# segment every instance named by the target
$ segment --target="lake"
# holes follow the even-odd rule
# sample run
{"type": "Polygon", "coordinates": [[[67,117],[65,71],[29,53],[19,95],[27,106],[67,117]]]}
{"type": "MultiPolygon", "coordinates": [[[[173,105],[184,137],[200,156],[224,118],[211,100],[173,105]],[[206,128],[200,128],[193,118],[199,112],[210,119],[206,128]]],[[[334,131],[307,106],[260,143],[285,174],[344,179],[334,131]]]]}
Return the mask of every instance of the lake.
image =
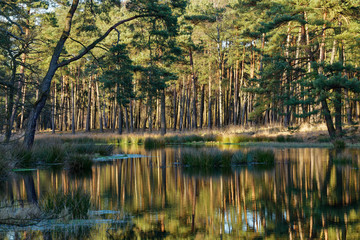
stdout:
{"type": "MultiPolygon", "coordinates": [[[[360,239],[360,176],[359,171],[360,149],[346,149],[343,154],[352,158],[352,163],[336,163],[332,160],[336,150],[321,148],[273,148],[275,159],[275,166],[237,166],[230,169],[197,169],[180,166],[181,151],[187,147],[168,147],[160,149],[148,150],[137,147],[127,147],[119,150],[121,152],[143,155],[147,157],[126,159],[95,163],[88,174],[74,174],[62,169],[48,168],[13,174],[7,181],[0,183],[0,198],[3,208],[13,205],[20,208],[29,204],[35,199],[40,201],[48,194],[55,191],[70,192],[80,188],[90,195],[91,207],[88,219],[61,220],[53,219],[35,221],[30,225],[20,225],[16,226],[0,225],[0,239],[131,239],[135,238],[148,239],[176,239],[180,238],[195,239],[360,239]]],[[[220,149],[233,151],[249,149],[223,144],[220,149]]],[[[199,148],[190,148],[197,152],[199,148]]]]}

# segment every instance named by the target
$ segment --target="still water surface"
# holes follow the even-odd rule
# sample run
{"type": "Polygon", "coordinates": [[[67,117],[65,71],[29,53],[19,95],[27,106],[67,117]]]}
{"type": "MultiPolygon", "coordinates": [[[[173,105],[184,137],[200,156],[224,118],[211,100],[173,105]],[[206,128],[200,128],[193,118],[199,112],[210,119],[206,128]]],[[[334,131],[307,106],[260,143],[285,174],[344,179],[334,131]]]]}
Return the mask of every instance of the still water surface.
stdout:
{"type": "MultiPolygon", "coordinates": [[[[348,239],[360,239],[360,177],[358,165],[338,165],[330,161],[332,150],[311,148],[303,149],[274,149],[276,160],[275,166],[270,168],[240,167],[225,171],[218,169],[211,172],[184,168],[179,165],[182,148],[176,147],[147,151],[137,148],[122,149],[123,152],[141,154],[149,157],[113,161],[95,164],[88,175],[73,175],[64,170],[38,170],[28,174],[17,174],[0,185],[0,202],[18,204],[27,201],[32,183],[36,197],[40,200],[48,192],[60,190],[66,192],[79,188],[90,194],[92,205],[89,220],[82,220],[66,222],[44,221],[31,226],[15,227],[0,225],[0,239],[131,239],[135,238],[170,239],[186,238],[191,239],[348,239]]],[[[358,163],[360,158],[360,150],[347,150],[346,154],[350,155],[358,163]]],[[[233,148],[224,145],[222,149],[233,148]]]]}

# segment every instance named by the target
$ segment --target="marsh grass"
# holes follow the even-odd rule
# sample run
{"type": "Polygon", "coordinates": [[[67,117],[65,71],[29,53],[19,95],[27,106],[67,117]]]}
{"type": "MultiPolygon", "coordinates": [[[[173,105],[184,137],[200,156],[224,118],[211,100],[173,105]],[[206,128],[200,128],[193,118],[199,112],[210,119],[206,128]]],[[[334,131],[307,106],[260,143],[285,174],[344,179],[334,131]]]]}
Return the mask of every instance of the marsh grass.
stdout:
{"type": "Polygon", "coordinates": [[[91,168],[93,163],[92,159],[90,155],[78,154],[75,154],[68,156],[66,163],[67,168],[73,173],[81,173],[79,172],[87,173],[91,171],[91,168]]]}
{"type": "Polygon", "coordinates": [[[337,150],[345,149],[346,145],[346,144],[343,140],[339,139],[337,139],[332,142],[334,149],[339,149],[337,150]]]}
{"type": "Polygon", "coordinates": [[[90,198],[90,194],[84,192],[81,188],[77,188],[76,190],[65,193],[61,190],[45,195],[41,202],[39,203],[40,209],[48,215],[54,218],[62,217],[66,218],[79,219],[88,219],[88,213],[90,209],[91,205],[90,198]]]}
{"type": "Polygon", "coordinates": [[[353,164],[353,160],[352,160],[351,156],[343,154],[341,154],[337,155],[337,156],[332,159],[334,160],[332,160],[334,164],[339,165],[351,165],[353,164]]]}
{"type": "Polygon", "coordinates": [[[207,169],[212,168],[229,168],[234,165],[253,164],[273,165],[275,161],[275,156],[272,150],[264,150],[260,149],[252,150],[246,153],[239,151],[235,152],[227,151],[223,151],[216,149],[195,149],[197,150],[189,149],[184,149],[181,154],[181,162],[184,166],[188,166],[196,168],[203,168],[207,169]]]}
{"type": "Polygon", "coordinates": [[[195,150],[191,149],[184,149],[181,153],[181,161],[183,165],[194,167],[212,168],[221,167],[228,167],[231,165],[231,161],[232,153],[229,151],[223,151],[216,149],[199,149],[195,150]]]}
{"type": "Polygon", "coordinates": [[[70,140],[61,138],[43,138],[35,141],[33,148],[29,150],[25,148],[20,144],[16,144],[0,145],[0,150],[2,154],[0,154],[0,179],[5,179],[10,169],[17,168],[24,168],[33,167],[41,165],[46,165],[55,166],[64,165],[73,172],[86,171],[91,167],[93,157],[98,156],[107,156],[112,154],[115,146],[104,143],[98,143],[92,139],[84,138],[74,139],[70,140]]]}

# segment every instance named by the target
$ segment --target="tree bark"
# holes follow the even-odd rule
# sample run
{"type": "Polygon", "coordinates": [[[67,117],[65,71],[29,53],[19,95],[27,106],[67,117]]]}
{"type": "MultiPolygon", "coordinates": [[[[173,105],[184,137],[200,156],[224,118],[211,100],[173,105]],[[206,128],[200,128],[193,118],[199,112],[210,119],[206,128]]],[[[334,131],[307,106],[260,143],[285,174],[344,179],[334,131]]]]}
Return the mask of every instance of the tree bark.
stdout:
{"type": "Polygon", "coordinates": [[[165,107],[166,109],[165,100],[165,90],[164,88],[161,92],[161,135],[165,135],[166,133],[166,122],[165,107]]]}
{"type": "Polygon", "coordinates": [[[205,95],[204,97],[205,93],[205,87],[206,86],[202,85],[201,90],[201,96],[200,111],[200,119],[199,128],[202,128],[204,121],[204,101],[205,95]]]}
{"type": "Polygon", "coordinates": [[[177,125],[177,106],[178,106],[177,102],[177,98],[176,85],[174,87],[173,97],[174,95],[173,104],[173,109],[174,107],[173,112],[173,131],[176,131],[177,125]]]}
{"type": "Polygon", "coordinates": [[[192,91],[193,95],[192,103],[192,127],[193,129],[197,129],[197,92],[196,79],[194,67],[192,50],[190,47],[189,52],[190,61],[191,71],[192,91]]]}
{"type": "Polygon", "coordinates": [[[71,82],[71,93],[72,97],[71,95],[72,102],[71,100],[72,106],[72,134],[75,134],[75,101],[74,86],[73,82],[71,82]]]}
{"type": "Polygon", "coordinates": [[[98,110],[99,126],[100,132],[103,132],[103,120],[101,104],[100,99],[100,95],[99,91],[98,82],[95,80],[96,93],[97,97],[96,95],[97,103],[98,110]]]}

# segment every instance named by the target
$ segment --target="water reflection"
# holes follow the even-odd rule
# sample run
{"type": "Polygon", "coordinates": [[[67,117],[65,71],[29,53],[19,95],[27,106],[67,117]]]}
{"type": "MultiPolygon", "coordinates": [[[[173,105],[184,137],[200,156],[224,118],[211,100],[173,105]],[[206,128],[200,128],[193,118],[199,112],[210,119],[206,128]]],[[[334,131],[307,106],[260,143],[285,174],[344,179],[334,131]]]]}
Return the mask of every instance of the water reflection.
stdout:
{"type": "MultiPolygon", "coordinates": [[[[360,239],[359,169],[351,165],[338,165],[333,163],[332,159],[335,153],[326,149],[275,149],[276,163],[272,169],[262,169],[242,167],[215,174],[192,169],[184,169],[178,165],[181,148],[167,148],[147,152],[141,149],[126,149],[130,153],[138,153],[152,157],[137,159],[128,159],[94,165],[90,175],[81,176],[71,175],[64,171],[38,170],[31,175],[14,176],[1,186],[0,198],[4,202],[21,204],[39,199],[48,192],[61,189],[65,192],[72,191],[77,188],[82,188],[91,195],[92,207],[97,213],[92,215],[93,226],[84,228],[86,224],[74,223],[72,228],[45,228],[33,232],[31,227],[17,228],[10,230],[3,229],[0,235],[6,239],[25,239],[29,236],[36,238],[41,235],[44,239],[125,239],[138,237],[143,238],[242,238],[337,239],[360,239]]],[[[348,150],[347,154],[359,162],[360,150],[348,150]]],[[[230,145],[222,148],[234,150],[230,145]]]]}

